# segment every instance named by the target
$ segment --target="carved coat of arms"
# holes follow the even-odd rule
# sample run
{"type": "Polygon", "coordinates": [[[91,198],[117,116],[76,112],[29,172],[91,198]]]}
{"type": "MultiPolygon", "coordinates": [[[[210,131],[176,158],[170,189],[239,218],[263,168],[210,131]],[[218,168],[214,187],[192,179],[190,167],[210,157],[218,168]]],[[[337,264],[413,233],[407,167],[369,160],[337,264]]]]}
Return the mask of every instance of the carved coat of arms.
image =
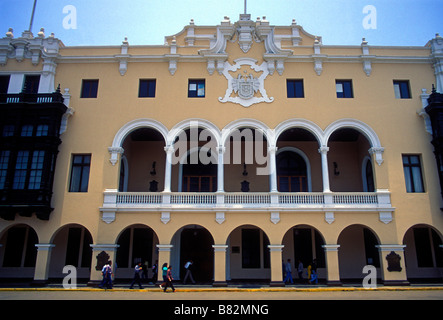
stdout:
{"type": "Polygon", "coordinates": [[[270,102],[275,101],[273,97],[269,98],[264,87],[264,81],[269,73],[266,62],[264,62],[260,65],[257,65],[255,59],[247,58],[242,58],[234,61],[235,65],[231,65],[226,61],[224,67],[223,74],[228,81],[228,87],[224,97],[220,97],[219,101],[224,103],[229,102],[238,103],[244,107],[248,107],[255,103],[266,102],[270,102]],[[238,77],[233,77],[230,72],[234,72],[241,68],[241,66],[248,65],[254,71],[261,74],[257,77],[254,77],[252,73],[247,74],[245,70],[246,75],[238,74],[238,77]]]}
{"type": "Polygon", "coordinates": [[[243,75],[239,74],[237,79],[233,79],[232,82],[234,92],[239,94],[238,95],[243,99],[249,99],[253,97],[254,93],[258,91],[260,86],[259,82],[257,78],[254,78],[252,74],[249,74],[249,78],[248,76],[241,77],[243,75]]]}

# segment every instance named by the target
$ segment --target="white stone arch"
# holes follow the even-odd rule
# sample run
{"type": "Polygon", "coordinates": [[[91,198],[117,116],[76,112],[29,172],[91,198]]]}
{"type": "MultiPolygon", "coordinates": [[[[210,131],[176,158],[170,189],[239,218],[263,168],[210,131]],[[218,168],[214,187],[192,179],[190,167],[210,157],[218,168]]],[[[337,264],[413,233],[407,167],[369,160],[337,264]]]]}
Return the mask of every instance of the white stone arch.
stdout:
{"type": "Polygon", "coordinates": [[[124,141],[128,134],[138,129],[143,128],[151,128],[156,130],[161,133],[166,143],[168,135],[168,129],[161,123],[155,120],[151,119],[144,118],[142,119],[136,119],[129,122],[124,125],[119,129],[114,138],[112,144],[108,149],[111,155],[110,161],[114,166],[118,160],[118,154],[122,154],[124,150],[123,151],[122,145],[124,141]]]}
{"type": "Polygon", "coordinates": [[[198,118],[194,118],[190,119],[187,119],[180,122],[173,127],[169,132],[167,136],[166,143],[169,146],[174,144],[176,138],[185,130],[192,128],[201,128],[209,131],[216,141],[217,145],[221,144],[220,143],[220,131],[218,127],[211,122],[207,120],[198,118]]]}
{"type": "Polygon", "coordinates": [[[274,130],[271,129],[261,121],[253,119],[239,119],[231,122],[222,129],[221,134],[221,139],[220,143],[224,148],[226,146],[226,142],[228,138],[233,132],[233,131],[238,129],[247,127],[248,128],[252,128],[260,131],[267,140],[268,144],[268,147],[275,146],[275,141],[276,143],[275,137],[274,130]]]}
{"type": "Polygon", "coordinates": [[[304,119],[289,119],[277,125],[278,126],[274,129],[275,133],[275,141],[277,142],[280,135],[284,132],[289,129],[295,128],[299,128],[304,129],[310,132],[315,137],[319,144],[320,147],[323,139],[324,134],[322,129],[316,124],[311,121],[304,119]]]}
{"type": "Polygon", "coordinates": [[[368,151],[372,154],[374,152],[376,157],[376,161],[380,166],[383,161],[382,154],[384,150],[376,133],[370,126],[363,122],[355,119],[341,119],[332,123],[325,129],[323,137],[322,145],[327,146],[331,135],[338,129],[349,128],[355,129],[365,136],[369,142],[371,147],[368,151]]]}
{"type": "Polygon", "coordinates": [[[363,134],[369,141],[372,148],[380,148],[381,144],[379,139],[375,131],[368,125],[361,121],[354,119],[341,119],[332,123],[325,129],[322,143],[326,146],[332,133],[339,129],[347,128],[351,128],[356,130],[363,134]]]}

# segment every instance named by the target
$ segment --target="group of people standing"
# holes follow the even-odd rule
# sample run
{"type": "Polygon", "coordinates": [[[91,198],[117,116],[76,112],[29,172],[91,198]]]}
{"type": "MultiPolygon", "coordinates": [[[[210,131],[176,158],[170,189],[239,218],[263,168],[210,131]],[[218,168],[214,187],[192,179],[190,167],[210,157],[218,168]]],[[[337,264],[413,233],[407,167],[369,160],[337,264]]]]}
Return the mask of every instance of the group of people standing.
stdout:
{"type": "MultiPolygon", "coordinates": [[[[291,259],[287,259],[287,262],[282,261],[282,267],[284,283],[289,283],[293,284],[294,282],[292,275],[292,268],[291,259]]],[[[313,284],[318,284],[317,263],[315,258],[312,263],[308,265],[307,270],[307,277],[308,283],[313,284]]],[[[300,283],[304,283],[303,272],[304,274],[304,266],[301,260],[298,260],[298,264],[295,267],[297,271],[300,283]]]]}
{"type": "MultiPolygon", "coordinates": [[[[175,292],[175,289],[172,282],[173,281],[172,272],[172,266],[165,263],[162,266],[162,271],[163,283],[158,286],[165,292],[168,287],[171,287],[172,291],[175,292]]],[[[112,289],[112,262],[108,261],[102,268],[102,274],[103,278],[98,287],[103,288],[106,286],[107,289],[112,289]]],[[[143,289],[141,281],[142,277],[147,278],[147,263],[144,267],[140,261],[134,268],[134,275],[133,280],[130,286],[131,290],[135,284],[138,284],[140,289],[143,289]]],[[[192,273],[193,265],[193,261],[189,259],[184,266],[186,273],[183,281],[184,285],[189,278],[194,285],[196,283],[193,277],[192,273]]],[[[153,274],[151,280],[154,285],[157,281],[158,269],[158,261],[152,266],[152,272],[153,274]]]]}

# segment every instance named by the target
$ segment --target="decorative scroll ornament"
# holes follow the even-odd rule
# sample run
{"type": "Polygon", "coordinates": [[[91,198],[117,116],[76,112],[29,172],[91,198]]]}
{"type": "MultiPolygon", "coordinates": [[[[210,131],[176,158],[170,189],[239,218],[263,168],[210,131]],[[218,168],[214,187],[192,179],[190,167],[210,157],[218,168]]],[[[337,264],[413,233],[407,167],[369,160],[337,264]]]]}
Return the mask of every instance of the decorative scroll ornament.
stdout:
{"type": "Polygon", "coordinates": [[[267,102],[269,103],[274,101],[273,97],[268,98],[264,85],[264,81],[269,73],[267,62],[263,62],[261,65],[257,65],[255,59],[247,58],[242,58],[234,60],[235,64],[233,66],[226,62],[225,62],[222,74],[225,76],[228,81],[228,87],[224,97],[219,97],[219,101],[223,103],[228,102],[238,103],[244,107],[248,107],[254,104],[262,102],[267,102]],[[246,75],[239,74],[235,79],[230,72],[235,72],[245,65],[249,65],[251,69],[258,73],[262,72],[260,76],[256,77],[251,73],[244,71],[246,75]],[[261,96],[257,96],[258,92],[261,96]]]}

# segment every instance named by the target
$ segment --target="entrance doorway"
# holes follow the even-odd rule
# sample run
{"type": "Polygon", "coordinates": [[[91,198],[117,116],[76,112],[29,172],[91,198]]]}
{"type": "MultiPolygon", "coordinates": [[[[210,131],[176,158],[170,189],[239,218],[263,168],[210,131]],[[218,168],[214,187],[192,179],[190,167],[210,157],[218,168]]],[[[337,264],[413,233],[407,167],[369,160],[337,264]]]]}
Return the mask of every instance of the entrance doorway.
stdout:
{"type": "Polygon", "coordinates": [[[212,246],[214,243],[212,236],[206,229],[196,225],[186,227],[181,231],[180,240],[180,279],[184,279],[186,272],[184,266],[188,260],[193,260],[193,277],[196,282],[211,282],[213,278],[214,266],[214,255],[212,246]]]}

